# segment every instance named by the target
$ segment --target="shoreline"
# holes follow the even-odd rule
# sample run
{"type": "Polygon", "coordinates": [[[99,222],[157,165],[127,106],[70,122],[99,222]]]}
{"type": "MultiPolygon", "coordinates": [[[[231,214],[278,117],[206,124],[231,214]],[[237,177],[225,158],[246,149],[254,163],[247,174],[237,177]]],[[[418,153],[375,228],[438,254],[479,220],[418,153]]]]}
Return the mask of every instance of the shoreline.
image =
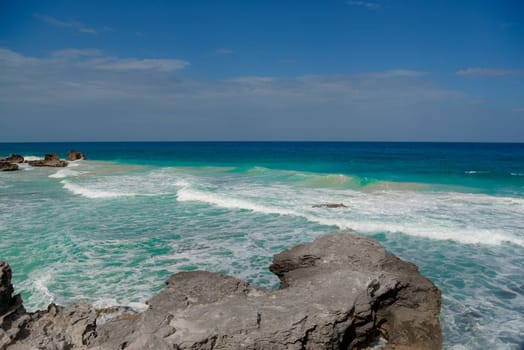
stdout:
{"type": "Polygon", "coordinates": [[[97,310],[90,304],[76,304],[64,307],[50,304],[47,310],[26,314],[20,295],[12,296],[11,273],[8,264],[0,263],[1,278],[0,297],[6,306],[0,309],[0,348],[14,350],[32,346],[74,349],[138,349],[146,347],[188,349],[217,349],[244,346],[251,349],[287,349],[358,348],[374,344],[386,349],[441,349],[442,339],[439,321],[440,305],[440,292],[434,284],[419,274],[416,266],[405,262],[388,253],[375,240],[350,234],[320,236],[311,243],[299,245],[275,255],[270,270],[278,276],[281,284],[278,290],[255,287],[235,277],[201,271],[175,273],[169,278],[164,289],[148,301],[149,309],[136,313],[125,307],[109,308],[97,310]]]}

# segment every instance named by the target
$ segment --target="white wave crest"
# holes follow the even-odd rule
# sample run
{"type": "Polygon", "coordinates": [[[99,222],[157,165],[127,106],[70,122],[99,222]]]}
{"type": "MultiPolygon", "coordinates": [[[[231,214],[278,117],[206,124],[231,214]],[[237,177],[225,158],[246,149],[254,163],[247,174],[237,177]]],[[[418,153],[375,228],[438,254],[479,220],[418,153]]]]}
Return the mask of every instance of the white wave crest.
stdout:
{"type": "Polygon", "coordinates": [[[78,176],[84,173],[82,172],[81,172],[65,168],[63,169],[61,169],[54,173],[48,176],[50,178],[63,178],[77,176],[78,176]]]}
{"type": "Polygon", "coordinates": [[[256,204],[245,200],[229,198],[225,198],[209,193],[192,190],[187,188],[183,188],[178,191],[177,197],[178,201],[196,201],[203,202],[215,205],[219,207],[231,209],[240,209],[249,210],[266,214],[270,214],[289,215],[298,216],[298,213],[292,210],[288,210],[256,204]]]}
{"type": "Polygon", "coordinates": [[[27,308],[31,310],[33,306],[47,305],[52,302],[55,302],[56,298],[50,291],[48,288],[48,285],[52,278],[52,273],[49,269],[44,271],[36,271],[30,274],[30,278],[27,282],[26,288],[31,292],[29,300],[25,303],[27,308]]]}
{"type": "MultiPolygon", "coordinates": [[[[385,192],[370,200],[370,195],[364,195],[354,192],[355,198],[347,197],[345,202],[349,207],[345,209],[312,209],[310,202],[312,197],[304,204],[295,205],[305,200],[298,198],[291,199],[292,209],[288,203],[273,204],[269,205],[257,203],[256,195],[246,198],[234,197],[220,193],[215,193],[187,188],[179,189],[177,197],[178,201],[198,201],[224,208],[246,210],[266,214],[287,215],[301,217],[309,221],[329,226],[335,226],[341,229],[348,229],[369,234],[382,232],[399,233],[439,240],[451,240],[465,244],[482,244],[499,245],[505,242],[516,244],[524,247],[524,240],[510,232],[495,228],[470,227],[462,225],[445,216],[435,219],[439,210],[450,210],[454,208],[460,208],[466,210],[472,201],[484,202],[491,201],[500,205],[516,205],[523,204],[523,200],[518,198],[498,197],[483,195],[452,194],[436,199],[442,202],[441,207],[446,201],[449,208],[423,208],[436,198],[418,198],[419,194],[409,194],[404,200],[410,203],[406,207],[396,208],[378,204],[381,200],[399,203],[407,193],[385,192]],[[424,213],[429,210],[435,210],[435,213],[424,213]]],[[[265,202],[268,198],[261,198],[265,202]]]]}
{"type": "Polygon", "coordinates": [[[490,172],[488,171],[480,171],[474,170],[471,170],[463,172],[466,174],[486,174],[490,172]]]}
{"type": "Polygon", "coordinates": [[[82,160],[75,160],[73,161],[68,161],[69,163],[68,162],[68,167],[77,167],[82,165],[86,161],[82,160]]]}
{"type": "Polygon", "coordinates": [[[30,155],[28,156],[24,156],[24,161],[29,161],[42,160],[45,158],[37,156],[30,155]]]}
{"type": "Polygon", "coordinates": [[[107,191],[96,189],[90,189],[70,182],[66,180],[62,180],[61,182],[64,188],[75,194],[83,196],[83,197],[95,199],[124,197],[129,196],[133,196],[137,195],[136,193],[126,192],[121,192],[107,191]]]}

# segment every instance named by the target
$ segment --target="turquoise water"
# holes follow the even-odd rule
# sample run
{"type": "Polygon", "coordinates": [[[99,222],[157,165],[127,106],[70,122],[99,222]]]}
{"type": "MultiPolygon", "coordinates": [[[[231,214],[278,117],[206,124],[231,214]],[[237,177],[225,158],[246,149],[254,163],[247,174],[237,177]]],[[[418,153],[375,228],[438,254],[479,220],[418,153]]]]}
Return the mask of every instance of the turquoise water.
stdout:
{"type": "Polygon", "coordinates": [[[71,148],[84,151],[90,160],[75,162],[63,169],[24,167],[21,171],[0,173],[0,258],[13,266],[15,289],[22,293],[27,309],[44,308],[51,301],[64,304],[80,301],[93,302],[100,306],[121,304],[143,309],[145,300],[162,288],[164,280],[173,272],[200,269],[231,274],[261,286],[277,286],[278,280],[267,270],[273,254],[299,243],[309,241],[320,235],[339,232],[354,232],[376,238],[391,252],[418,265],[422,274],[431,279],[443,292],[442,323],[446,349],[522,349],[524,343],[524,144],[346,143],[54,143],[0,144],[0,156],[15,153],[36,157],[48,152],[56,152],[63,156],[71,148]],[[347,209],[311,208],[320,203],[345,203],[347,209]]]}

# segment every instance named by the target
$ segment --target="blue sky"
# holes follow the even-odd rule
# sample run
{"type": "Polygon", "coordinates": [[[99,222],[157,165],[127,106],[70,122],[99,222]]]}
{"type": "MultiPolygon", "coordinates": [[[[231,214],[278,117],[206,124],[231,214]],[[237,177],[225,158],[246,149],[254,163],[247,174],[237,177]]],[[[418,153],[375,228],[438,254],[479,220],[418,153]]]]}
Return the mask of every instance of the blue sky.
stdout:
{"type": "Polygon", "coordinates": [[[524,142],[524,1],[403,1],[399,0],[249,1],[20,1],[0,0],[0,128],[3,132],[0,141],[205,140],[484,141],[524,142]]]}

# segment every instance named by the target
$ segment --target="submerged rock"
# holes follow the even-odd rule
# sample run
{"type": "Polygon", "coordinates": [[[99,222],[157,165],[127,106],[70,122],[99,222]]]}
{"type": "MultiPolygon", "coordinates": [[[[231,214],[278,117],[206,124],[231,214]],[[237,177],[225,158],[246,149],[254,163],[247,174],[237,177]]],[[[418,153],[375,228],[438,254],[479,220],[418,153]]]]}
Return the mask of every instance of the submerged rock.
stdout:
{"type": "Polygon", "coordinates": [[[65,161],[59,159],[58,155],[54,154],[46,154],[45,153],[44,160],[40,160],[28,161],[29,165],[37,167],[64,167],[68,165],[69,164],[65,161]]]}
{"type": "Polygon", "coordinates": [[[73,150],[70,150],[67,155],[67,161],[84,160],[85,158],[84,154],[82,152],[78,152],[73,150]]]}
{"type": "Polygon", "coordinates": [[[338,208],[347,208],[347,206],[342,203],[329,203],[327,204],[320,204],[314,205],[311,207],[316,208],[331,208],[329,209],[338,208]]]}
{"type": "Polygon", "coordinates": [[[0,171],[14,171],[19,169],[19,168],[18,164],[16,164],[4,161],[0,161],[0,171]]]}
{"type": "MultiPolygon", "coordinates": [[[[43,348],[48,349],[307,349],[360,349],[365,348],[381,339],[387,349],[440,349],[442,340],[439,321],[440,305],[440,291],[428,280],[419,274],[416,266],[405,262],[388,253],[375,240],[348,234],[318,237],[314,242],[297,246],[274,256],[270,270],[280,278],[281,284],[278,290],[257,288],[237,278],[202,271],[176,273],[169,278],[164,289],[148,301],[149,309],[141,313],[119,313],[113,318],[97,322],[104,313],[88,305],[61,307],[51,304],[47,310],[22,315],[26,321],[2,324],[3,332],[20,334],[2,342],[7,349],[43,348]]],[[[3,296],[12,293],[8,286],[3,296]]],[[[2,278],[2,286],[6,286],[6,278],[2,278]]]]}

